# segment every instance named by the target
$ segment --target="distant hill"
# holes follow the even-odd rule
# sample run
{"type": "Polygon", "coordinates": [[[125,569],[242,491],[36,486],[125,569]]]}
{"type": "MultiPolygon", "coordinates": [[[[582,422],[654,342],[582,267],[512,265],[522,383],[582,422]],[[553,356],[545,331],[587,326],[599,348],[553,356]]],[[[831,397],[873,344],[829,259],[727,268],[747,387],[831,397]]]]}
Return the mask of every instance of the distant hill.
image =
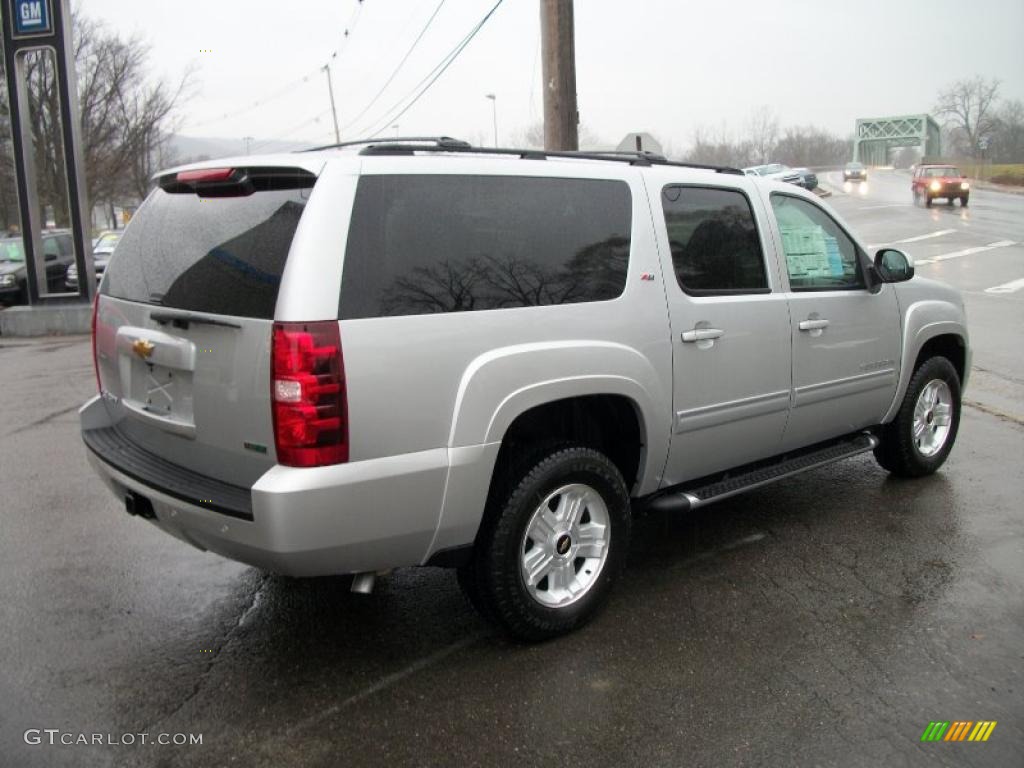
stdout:
{"type": "MultiPolygon", "coordinates": [[[[174,133],[170,138],[167,155],[175,164],[179,164],[214,158],[245,155],[245,141],[241,139],[187,136],[174,133]]],[[[262,154],[277,152],[286,152],[309,147],[309,142],[269,141],[255,138],[250,142],[251,152],[262,154]]]]}

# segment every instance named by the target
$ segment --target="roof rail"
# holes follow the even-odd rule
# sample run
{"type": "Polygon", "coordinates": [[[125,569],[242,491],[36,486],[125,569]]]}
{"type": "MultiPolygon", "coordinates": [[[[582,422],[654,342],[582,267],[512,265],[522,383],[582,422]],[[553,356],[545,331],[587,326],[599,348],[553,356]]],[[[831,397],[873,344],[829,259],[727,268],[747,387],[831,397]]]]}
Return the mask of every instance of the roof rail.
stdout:
{"type": "Polygon", "coordinates": [[[312,152],[345,147],[410,142],[432,143],[438,148],[470,148],[470,144],[462,140],[446,136],[414,136],[410,137],[376,137],[330,144],[296,151],[298,152],[312,152]]]}
{"type": "Polygon", "coordinates": [[[421,144],[405,143],[411,140],[386,140],[379,142],[354,142],[367,145],[360,151],[359,155],[411,155],[417,152],[446,152],[491,155],[517,156],[521,159],[543,160],[549,158],[565,158],[624,162],[638,166],[666,165],[676,167],[710,170],[720,173],[744,175],[740,169],[724,166],[671,161],[656,153],[644,151],[553,151],[534,149],[475,147],[465,142],[451,139],[444,143],[436,141],[434,146],[425,146],[421,144]]]}

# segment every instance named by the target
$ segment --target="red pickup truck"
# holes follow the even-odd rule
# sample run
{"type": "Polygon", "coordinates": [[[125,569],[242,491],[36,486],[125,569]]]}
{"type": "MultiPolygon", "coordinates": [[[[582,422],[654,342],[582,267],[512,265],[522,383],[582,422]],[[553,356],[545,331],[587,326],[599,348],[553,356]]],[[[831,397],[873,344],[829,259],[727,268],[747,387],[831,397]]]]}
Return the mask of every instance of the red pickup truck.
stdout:
{"type": "Polygon", "coordinates": [[[913,199],[915,204],[923,203],[926,207],[931,205],[932,201],[937,198],[945,198],[949,205],[953,204],[954,199],[959,198],[962,208],[968,205],[970,185],[966,179],[956,167],[948,165],[920,165],[915,169],[912,179],[912,189],[913,199]]]}

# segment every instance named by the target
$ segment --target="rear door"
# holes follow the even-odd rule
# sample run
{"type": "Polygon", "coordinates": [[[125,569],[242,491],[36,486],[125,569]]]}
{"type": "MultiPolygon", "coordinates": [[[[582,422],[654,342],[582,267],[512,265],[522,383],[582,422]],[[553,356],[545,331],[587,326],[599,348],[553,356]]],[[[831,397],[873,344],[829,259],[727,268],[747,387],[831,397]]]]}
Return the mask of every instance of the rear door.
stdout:
{"type": "Polygon", "coordinates": [[[853,239],[825,209],[807,198],[771,191],[769,204],[775,215],[775,232],[788,281],[793,355],[793,404],[784,439],[784,450],[798,448],[878,424],[891,404],[897,384],[901,345],[901,321],[895,293],[891,285],[883,285],[877,293],[870,292],[865,284],[864,257],[853,239]]]}
{"type": "Polygon", "coordinates": [[[275,460],[270,394],[270,358],[272,327],[279,286],[293,238],[316,177],[301,169],[235,169],[229,182],[177,184],[174,177],[165,178],[133,217],[108,267],[100,293],[96,331],[98,364],[107,406],[124,435],[143,448],[175,464],[236,485],[251,485],[275,460]]]}
{"type": "Polygon", "coordinates": [[[758,225],[761,208],[750,199],[751,184],[738,178],[735,187],[667,183],[648,190],[652,200],[660,200],[661,215],[656,217],[661,247],[672,259],[665,269],[673,343],[673,432],[664,484],[671,485],[777,454],[789,411],[791,378],[788,304],[767,258],[770,246],[766,228],[758,225]]]}

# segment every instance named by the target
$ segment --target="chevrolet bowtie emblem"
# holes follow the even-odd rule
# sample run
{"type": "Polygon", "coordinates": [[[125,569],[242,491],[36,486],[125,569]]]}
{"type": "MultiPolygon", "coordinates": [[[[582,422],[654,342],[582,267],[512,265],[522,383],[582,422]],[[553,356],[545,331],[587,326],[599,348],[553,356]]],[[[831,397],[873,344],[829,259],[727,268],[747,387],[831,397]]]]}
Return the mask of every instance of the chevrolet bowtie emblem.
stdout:
{"type": "Polygon", "coordinates": [[[135,339],[132,345],[133,352],[142,359],[148,359],[152,354],[155,348],[154,344],[145,339],[135,339]]]}

